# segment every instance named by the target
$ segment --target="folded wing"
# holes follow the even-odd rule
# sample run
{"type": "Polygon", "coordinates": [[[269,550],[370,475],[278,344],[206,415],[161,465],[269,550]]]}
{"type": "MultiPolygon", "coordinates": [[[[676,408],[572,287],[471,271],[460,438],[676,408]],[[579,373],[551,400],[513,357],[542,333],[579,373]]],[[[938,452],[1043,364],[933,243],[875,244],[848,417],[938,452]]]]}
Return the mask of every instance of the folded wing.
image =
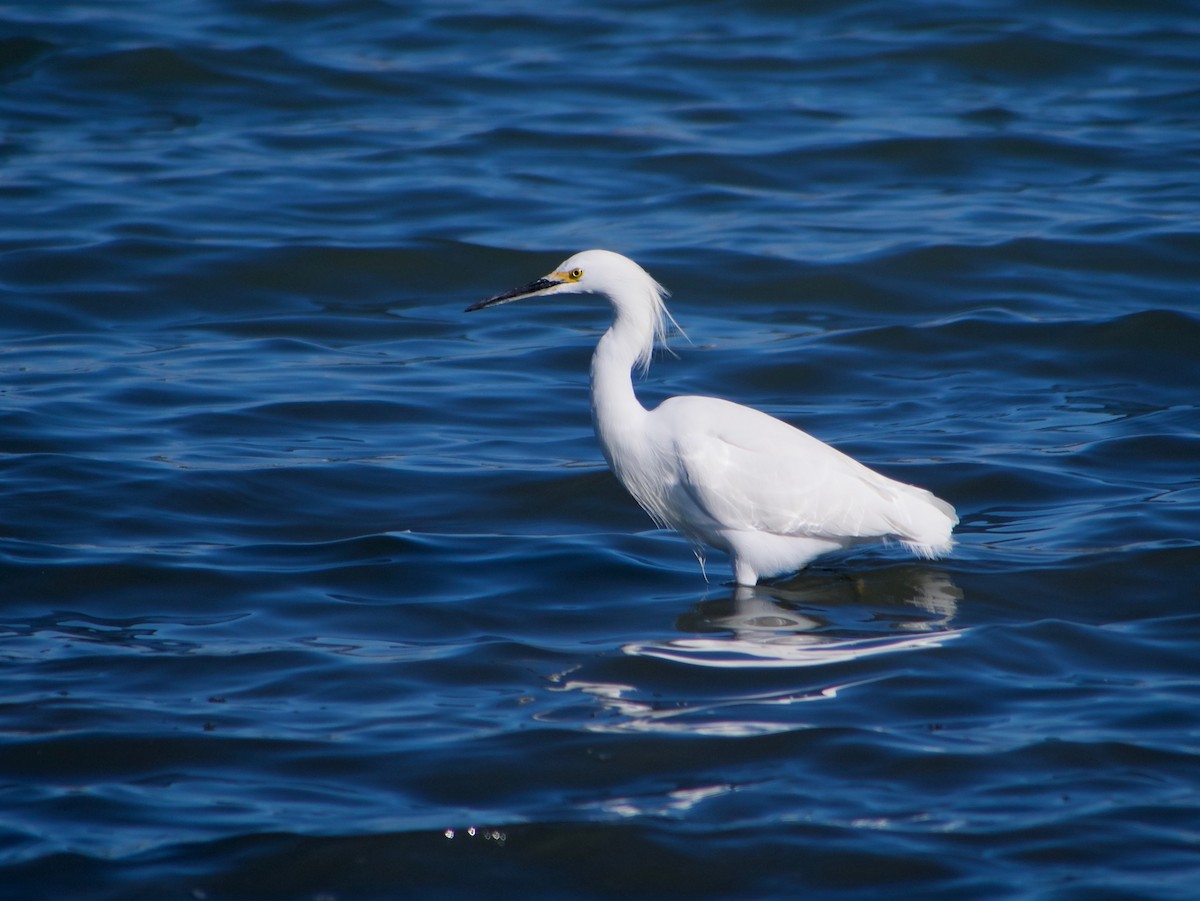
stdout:
{"type": "Polygon", "coordinates": [[[920,553],[931,556],[950,549],[950,532],[957,519],[952,507],[925,490],[887,478],[798,429],[759,411],[713,398],[681,397],[665,401],[655,412],[666,427],[660,434],[672,436],[670,452],[678,462],[678,504],[693,506],[717,527],[731,530],[845,540],[893,535],[920,553]]]}

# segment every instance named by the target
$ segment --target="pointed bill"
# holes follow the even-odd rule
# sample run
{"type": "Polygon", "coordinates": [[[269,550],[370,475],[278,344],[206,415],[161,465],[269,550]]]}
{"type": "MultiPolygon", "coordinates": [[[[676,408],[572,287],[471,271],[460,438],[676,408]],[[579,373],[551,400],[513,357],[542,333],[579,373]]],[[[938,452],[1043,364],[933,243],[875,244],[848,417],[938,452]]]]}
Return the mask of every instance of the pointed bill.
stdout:
{"type": "Polygon", "coordinates": [[[478,302],[466,308],[466,312],[474,311],[497,305],[504,304],[535,295],[562,283],[561,280],[543,277],[523,286],[478,302]]]}

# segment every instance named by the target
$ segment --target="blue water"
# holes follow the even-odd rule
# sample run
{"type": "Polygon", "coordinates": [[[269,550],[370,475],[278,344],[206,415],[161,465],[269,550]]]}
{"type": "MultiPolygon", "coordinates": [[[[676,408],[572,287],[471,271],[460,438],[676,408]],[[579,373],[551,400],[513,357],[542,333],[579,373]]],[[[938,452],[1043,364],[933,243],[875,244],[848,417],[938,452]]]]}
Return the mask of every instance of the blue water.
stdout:
{"type": "Polygon", "coordinates": [[[1186,2],[685,2],[128,2],[5,4],[0,11],[0,898],[26,899],[742,898],[1194,899],[1200,885],[1200,150],[1200,15],[1186,2]],[[467,304],[539,276],[588,246],[628,253],[673,291],[671,309],[685,331],[638,386],[647,404],[676,393],[715,393],[779,415],[894,477],[933,489],[962,515],[955,555],[931,564],[884,546],[828,557],[794,578],[739,594],[719,553],[699,564],[682,538],[656,529],[605,468],[590,427],[587,360],[609,311],[585,296],[464,314],[467,304]]]}

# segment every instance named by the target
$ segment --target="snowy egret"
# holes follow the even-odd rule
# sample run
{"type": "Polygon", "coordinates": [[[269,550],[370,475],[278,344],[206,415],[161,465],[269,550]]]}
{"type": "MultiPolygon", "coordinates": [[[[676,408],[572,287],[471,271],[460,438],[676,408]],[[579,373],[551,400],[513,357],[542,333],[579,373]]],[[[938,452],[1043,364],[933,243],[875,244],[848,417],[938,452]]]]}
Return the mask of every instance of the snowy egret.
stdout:
{"type": "Polygon", "coordinates": [[[635,394],[630,371],[648,366],[656,341],[663,341],[672,318],[664,305],[665,290],[633,260],[606,250],[589,250],[571,256],[549,275],[472,305],[468,312],[529,297],[571,293],[606,295],[613,309],[613,323],[597,344],[591,363],[591,391],[594,426],[604,456],[621,483],[659,525],[674,528],[698,548],[707,545],[728,553],[738,585],[798,571],[819,555],[870,540],[895,538],[917,555],[933,558],[951,550],[951,532],[958,519],[952,506],[925,490],[889,479],[808,434],[762,412],[724,400],[698,396],[671,397],[651,411],[642,406],[635,394]]]}

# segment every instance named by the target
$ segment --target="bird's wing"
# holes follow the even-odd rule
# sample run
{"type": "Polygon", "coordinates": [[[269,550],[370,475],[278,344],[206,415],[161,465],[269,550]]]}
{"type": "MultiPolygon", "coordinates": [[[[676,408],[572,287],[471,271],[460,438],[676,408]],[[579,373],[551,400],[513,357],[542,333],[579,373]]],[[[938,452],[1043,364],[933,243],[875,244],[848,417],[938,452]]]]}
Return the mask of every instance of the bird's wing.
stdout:
{"type": "Polygon", "coordinates": [[[714,398],[674,398],[659,407],[678,467],[678,487],[696,507],[721,528],[815,537],[852,538],[906,533],[905,501],[927,492],[888,479],[811,436],[759,411],[714,398]]]}

